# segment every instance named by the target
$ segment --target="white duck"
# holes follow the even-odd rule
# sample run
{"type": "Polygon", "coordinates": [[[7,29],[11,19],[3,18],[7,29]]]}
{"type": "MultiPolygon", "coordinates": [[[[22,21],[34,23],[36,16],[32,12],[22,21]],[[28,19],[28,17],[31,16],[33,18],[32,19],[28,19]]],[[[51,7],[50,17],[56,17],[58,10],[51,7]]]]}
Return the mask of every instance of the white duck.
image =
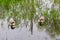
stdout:
{"type": "Polygon", "coordinates": [[[12,29],[16,28],[15,27],[15,22],[13,18],[10,18],[9,23],[9,27],[12,29]]]}

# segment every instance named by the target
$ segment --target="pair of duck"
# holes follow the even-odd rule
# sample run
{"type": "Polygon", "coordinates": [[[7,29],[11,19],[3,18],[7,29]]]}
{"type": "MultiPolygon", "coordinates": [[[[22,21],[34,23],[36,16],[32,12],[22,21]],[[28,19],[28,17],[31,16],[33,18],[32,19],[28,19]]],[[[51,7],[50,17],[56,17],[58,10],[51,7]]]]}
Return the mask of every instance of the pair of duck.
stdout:
{"type": "MultiPolygon", "coordinates": [[[[14,19],[12,18],[10,18],[9,23],[9,25],[11,29],[15,29],[16,27],[15,28],[16,23],[14,19]]],[[[43,16],[41,16],[38,21],[40,26],[41,25],[45,22],[45,17],[43,16]]]]}

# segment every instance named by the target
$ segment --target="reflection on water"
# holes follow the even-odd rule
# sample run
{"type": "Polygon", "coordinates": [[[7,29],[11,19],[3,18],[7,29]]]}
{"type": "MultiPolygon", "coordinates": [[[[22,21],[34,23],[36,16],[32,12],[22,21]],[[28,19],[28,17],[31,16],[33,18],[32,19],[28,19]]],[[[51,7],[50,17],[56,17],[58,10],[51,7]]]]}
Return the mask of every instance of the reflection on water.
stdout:
{"type": "MultiPolygon", "coordinates": [[[[60,34],[60,29],[59,28],[60,28],[60,16],[58,11],[56,11],[58,9],[54,10],[54,8],[52,6],[53,3],[52,3],[48,0],[45,1],[45,0],[43,2],[41,2],[43,4],[41,5],[43,8],[38,7],[40,6],[40,2],[39,3],[37,2],[38,5],[34,5],[34,4],[32,0],[30,0],[31,2],[29,2],[29,4],[28,4],[28,1],[26,0],[27,1],[27,3],[24,2],[22,1],[21,4],[19,3],[14,4],[13,3],[9,5],[9,9],[6,10],[4,7],[0,6],[0,40],[60,40],[59,38],[60,38],[60,35],[59,34],[60,34]],[[14,30],[11,29],[11,27],[8,28],[8,25],[9,25],[9,20],[10,20],[10,18],[12,18],[13,17],[15,21],[16,24],[15,26],[17,27],[14,30]],[[41,22],[40,22],[40,25],[38,25],[38,21],[37,20],[39,19],[39,16],[43,15],[44,17],[47,17],[45,18],[46,19],[46,21],[44,20],[44,21],[42,21],[43,22],[41,26],[41,22]],[[38,6],[35,8],[35,6],[38,6]],[[31,4],[33,4],[31,5],[31,4]],[[36,9],[36,8],[38,8],[36,9]],[[45,10],[47,10],[45,11],[45,10]],[[59,19],[57,20],[57,19],[59,19]],[[34,21],[36,21],[34,22],[34,21]],[[28,4],[28,5],[27,4],[28,4]],[[52,7],[52,8],[51,7],[52,7]],[[37,14],[36,14],[37,13],[37,14]],[[57,36],[58,35],[58,36],[57,36]]],[[[51,1],[52,1],[52,0],[51,1]]]]}
{"type": "MultiPolygon", "coordinates": [[[[3,25],[1,26],[2,20],[0,20],[0,40],[56,40],[56,38],[60,38],[60,37],[52,38],[48,35],[48,33],[46,32],[46,29],[40,30],[40,31],[37,29],[37,27],[36,27],[36,23],[33,23],[34,25],[33,25],[33,35],[31,35],[31,32],[29,31],[29,29],[31,27],[27,26],[27,28],[24,25],[20,25],[20,27],[19,28],[16,28],[13,30],[12,29],[8,29],[8,22],[7,22],[7,18],[3,21],[3,25]],[[23,26],[22,28],[21,26],[23,26]],[[3,27],[2,27],[3,26],[3,27]]],[[[23,23],[23,22],[22,22],[23,23]]]]}

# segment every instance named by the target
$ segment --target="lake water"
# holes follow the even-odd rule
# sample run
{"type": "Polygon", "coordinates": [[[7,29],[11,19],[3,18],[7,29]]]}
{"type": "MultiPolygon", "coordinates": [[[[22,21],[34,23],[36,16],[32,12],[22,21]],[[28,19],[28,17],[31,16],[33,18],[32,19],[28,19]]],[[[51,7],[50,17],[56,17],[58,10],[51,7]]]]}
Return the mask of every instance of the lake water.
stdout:
{"type": "MultiPolygon", "coordinates": [[[[60,40],[60,36],[57,36],[52,38],[52,37],[46,32],[46,29],[43,29],[43,30],[38,30],[38,28],[34,22],[34,25],[33,25],[33,34],[31,34],[31,31],[28,29],[31,28],[29,26],[27,28],[25,26],[21,24],[22,25],[22,27],[19,26],[19,28],[16,28],[13,30],[9,28],[8,30],[8,24],[6,18],[5,20],[0,19],[0,40],[60,40]]],[[[47,0],[46,1],[44,0],[46,2],[42,6],[45,8],[45,6],[43,6],[47,4],[47,6],[46,6],[47,8],[51,8],[51,5],[54,4],[47,0]],[[48,4],[47,3],[48,3],[48,4]]]]}
{"type": "Polygon", "coordinates": [[[0,40],[56,40],[56,38],[59,39],[60,37],[52,38],[49,36],[45,29],[43,30],[41,30],[39,31],[34,23],[33,28],[33,34],[31,34],[30,30],[29,32],[29,27],[25,28],[27,27],[21,27],[13,29],[15,30],[9,29],[8,28],[8,24],[6,18],[4,21],[2,20],[0,20],[0,25],[2,21],[3,21],[3,24],[1,25],[0,26],[0,40]],[[2,27],[1,28],[1,26],[2,26],[2,27]]]}

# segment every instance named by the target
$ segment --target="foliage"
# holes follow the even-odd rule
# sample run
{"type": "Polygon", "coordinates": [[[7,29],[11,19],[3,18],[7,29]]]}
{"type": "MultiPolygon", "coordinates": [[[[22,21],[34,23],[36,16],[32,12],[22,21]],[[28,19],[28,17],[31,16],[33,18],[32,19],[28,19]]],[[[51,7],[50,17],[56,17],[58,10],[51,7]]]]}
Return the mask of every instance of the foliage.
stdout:
{"type": "MultiPolygon", "coordinates": [[[[60,13],[59,14],[60,11],[58,10],[51,9],[50,13],[50,15],[48,11],[50,10],[43,11],[45,9],[39,7],[41,7],[41,5],[40,4],[42,0],[0,0],[0,18],[1,18],[5,19],[3,18],[8,17],[8,19],[9,21],[9,18],[14,17],[15,21],[16,19],[16,24],[19,25],[22,19],[23,20],[25,21],[23,22],[27,22],[27,19],[32,23],[31,26],[32,27],[34,26],[32,26],[33,22],[34,22],[38,23],[39,16],[42,16],[39,14],[42,14],[45,18],[45,22],[43,26],[43,28],[47,28],[46,29],[49,33],[53,32],[52,33],[54,32],[56,34],[60,34],[60,28],[59,30],[60,26],[60,15],[59,17],[60,13]],[[37,12],[36,8],[38,8],[39,10],[38,15],[35,13],[37,12]],[[49,28],[49,26],[50,26],[50,27],[49,28]],[[43,9],[43,10],[42,10],[42,9],[43,9]],[[33,20],[34,20],[34,21],[33,21],[33,20]]],[[[60,0],[54,0],[54,3],[58,3],[60,6],[60,0]]],[[[39,25],[38,29],[40,27],[39,25]]],[[[31,29],[32,32],[32,28],[31,28],[31,29]]],[[[42,26],[41,27],[42,29],[42,26]]]]}

